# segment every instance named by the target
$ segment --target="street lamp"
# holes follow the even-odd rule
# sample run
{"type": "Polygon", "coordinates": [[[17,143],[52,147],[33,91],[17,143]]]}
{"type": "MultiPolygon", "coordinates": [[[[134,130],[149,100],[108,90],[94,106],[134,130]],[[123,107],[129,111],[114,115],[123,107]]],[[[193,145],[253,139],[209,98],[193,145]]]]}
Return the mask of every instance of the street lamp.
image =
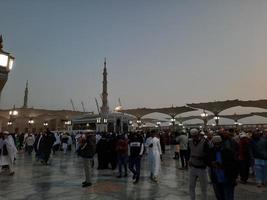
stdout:
{"type": "Polygon", "coordinates": [[[161,128],[161,122],[159,121],[157,122],[156,123],[156,128],[162,129],[161,128]]]}
{"type": "Polygon", "coordinates": [[[219,120],[220,118],[217,114],[214,118],[216,125],[217,127],[219,124],[219,120]]]}
{"type": "Polygon", "coordinates": [[[170,120],[173,126],[173,130],[175,128],[175,124],[176,120],[173,116],[173,118],[170,119],[172,120],[170,120]]]}
{"type": "Polygon", "coordinates": [[[67,125],[71,125],[71,121],[65,121],[64,124],[67,125]]]}
{"type": "Polygon", "coordinates": [[[171,118],[171,120],[169,121],[171,121],[174,126],[175,124],[176,119],[175,118],[171,118]]]}
{"type": "Polygon", "coordinates": [[[10,121],[8,123],[9,127],[10,126],[14,125],[15,119],[18,115],[18,111],[15,109],[15,105],[14,105],[12,110],[9,111],[10,121]]]}
{"type": "Polygon", "coordinates": [[[8,74],[12,68],[14,63],[14,57],[9,53],[4,51],[3,48],[3,39],[1,34],[0,37],[0,92],[1,92],[8,78],[8,74]]]}
{"type": "Polygon", "coordinates": [[[36,122],[32,119],[30,119],[28,122],[29,125],[32,125],[36,122]]]}
{"type": "Polygon", "coordinates": [[[15,109],[15,105],[14,105],[12,110],[9,111],[9,114],[12,118],[17,116],[18,115],[18,111],[15,109]]]}
{"type": "Polygon", "coordinates": [[[201,116],[204,122],[204,127],[205,129],[207,125],[207,121],[208,113],[204,112],[206,111],[204,109],[202,114],[201,112],[201,116]]]}
{"type": "Polygon", "coordinates": [[[30,119],[28,120],[29,128],[33,128],[32,127],[35,122],[33,119],[30,119]]]}
{"type": "Polygon", "coordinates": [[[142,121],[139,119],[135,122],[137,122],[138,128],[142,128],[141,127],[142,123],[141,125],[142,121]]]}

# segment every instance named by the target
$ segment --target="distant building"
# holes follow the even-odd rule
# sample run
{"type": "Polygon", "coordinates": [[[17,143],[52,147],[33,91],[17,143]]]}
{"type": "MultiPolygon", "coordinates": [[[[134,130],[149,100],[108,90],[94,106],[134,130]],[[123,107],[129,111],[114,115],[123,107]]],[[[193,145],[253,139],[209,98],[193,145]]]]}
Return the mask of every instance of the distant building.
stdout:
{"type": "Polygon", "coordinates": [[[28,82],[27,80],[25,91],[23,106],[20,108],[16,108],[14,107],[10,109],[6,109],[0,110],[0,130],[8,130],[12,132],[17,128],[21,131],[24,131],[25,128],[36,129],[38,130],[42,128],[48,128],[51,130],[65,130],[71,127],[70,121],[75,117],[83,115],[88,113],[76,111],[66,110],[54,110],[34,108],[28,108],[28,95],[29,91],[28,86],[28,82]],[[17,111],[17,115],[12,114],[13,111],[17,111]]]}

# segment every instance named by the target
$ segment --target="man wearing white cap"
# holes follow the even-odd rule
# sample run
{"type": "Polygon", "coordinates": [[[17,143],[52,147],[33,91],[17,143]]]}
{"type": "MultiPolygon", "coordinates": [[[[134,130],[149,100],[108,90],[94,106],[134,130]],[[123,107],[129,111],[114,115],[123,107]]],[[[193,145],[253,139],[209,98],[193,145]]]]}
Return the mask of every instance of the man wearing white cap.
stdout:
{"type": "Polygon", "coordinates": [[[189,164],[190,168],[189,172],[189,188],[190,196],[191,200],[196,200],[195,193],[196,182],[199,177],[200,183],[200,185],[202,193],[202,200],[207,200],[207,189],[208,183],[206,167],[207,167],[207,163],[208,157],[207,159],[209,148],[208,144],[205,138],[201,137],[198,130],[196,129],[191,129],[190,132],[192,138],[189,141],[189,164]]]}

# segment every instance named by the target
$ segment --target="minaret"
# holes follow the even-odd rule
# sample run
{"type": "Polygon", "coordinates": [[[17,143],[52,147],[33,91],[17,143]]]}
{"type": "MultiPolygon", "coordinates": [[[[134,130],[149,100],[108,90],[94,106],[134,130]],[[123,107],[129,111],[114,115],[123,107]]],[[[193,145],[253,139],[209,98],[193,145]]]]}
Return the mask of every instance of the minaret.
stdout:
{"type": "Polygon", "coordinates": [[[28,108],[28,81],[27,79],[26,85],[24,97],[24,103],[22,108],[28,108]]]}
{"type": "Polygon", "coordinates": [[[103,78],[103,83],[102,81],[103,86],[102,95],[102,101],[101,114],[107,114],[109,113],[108,100],[107,85],[107,72],[106,63],[106,59],[105,57],[104,63],[103,78]]]}

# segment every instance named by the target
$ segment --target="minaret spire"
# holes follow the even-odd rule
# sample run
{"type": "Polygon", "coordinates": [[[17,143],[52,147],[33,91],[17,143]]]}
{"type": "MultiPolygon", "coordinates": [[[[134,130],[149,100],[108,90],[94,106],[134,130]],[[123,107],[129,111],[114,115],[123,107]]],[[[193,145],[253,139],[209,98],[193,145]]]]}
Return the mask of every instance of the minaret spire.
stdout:
{"type": "Polygon", "coordinates": [[[103,86],[102,93],[102,101],[101,114],[107,114],[109,113],[108,100],[107,85],[107,74],[106,61],[106,57],[104,60],[103,78],[103,83],[102,81],[103,86]]]}
{"type": "Polygon", "coordinates": [[[24,97],[24,101],[23,108],[28,108],[28,91],[29,93],[28,86],[28,81],[27,79],[26,85],[24,97]]]}

